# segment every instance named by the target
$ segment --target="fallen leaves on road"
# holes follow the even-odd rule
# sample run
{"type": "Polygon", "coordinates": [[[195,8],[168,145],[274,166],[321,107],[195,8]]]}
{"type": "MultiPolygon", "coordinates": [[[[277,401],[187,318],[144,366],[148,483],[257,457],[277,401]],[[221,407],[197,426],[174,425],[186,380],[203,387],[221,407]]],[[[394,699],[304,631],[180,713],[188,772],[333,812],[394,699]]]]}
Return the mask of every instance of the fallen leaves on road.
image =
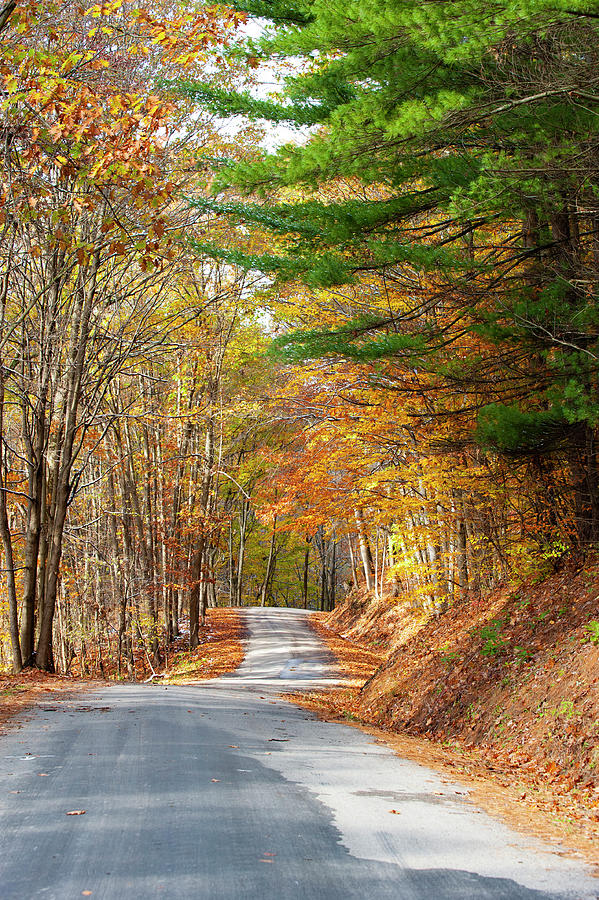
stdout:
{"type": "MultiPolygon", "coordinates": [[[[17,675],[0,675],[0,726],[23,709],[40,700],[56,700],[72,692],[97,687],[103,684],[101,681],[46,673],[36,669],[27,669],[17,675]]],[[[46,711],[50,711],[58,707],[48,707],[46,711]]]]}
{"type": "Polygon", "coordinates": [[[343,637],[329,629],[322,621],[323,615],[317,613],[310,616],[309,625],[327,645],[336,660],[337,667],[342,675],[350,679],[353,684],[361,687],[366,680],[372,676],[382,663],[386,661],[388,653],[369,649],[343,637]]]}
{"type": "Polygon", "coordinates": [[[66,814],[68,816],[80,816],[85,814],[87,810],[70,810],[72,811],[67,811],[66,814]]]}

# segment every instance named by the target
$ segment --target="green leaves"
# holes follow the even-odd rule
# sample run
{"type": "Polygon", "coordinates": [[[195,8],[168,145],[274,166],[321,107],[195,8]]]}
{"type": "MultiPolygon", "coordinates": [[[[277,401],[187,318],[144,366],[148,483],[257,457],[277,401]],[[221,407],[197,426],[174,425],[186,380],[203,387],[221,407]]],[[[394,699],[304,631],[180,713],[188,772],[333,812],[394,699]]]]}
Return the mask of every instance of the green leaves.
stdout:
{"type": "Polygon", "coordinates": [[[478,417],[478,425],[477,438],[482,446],[518,455],[547,452],[569,437],[570,425],[560,408],[548,410],[523,410],[517,407],[498,404],[491,404],[482,408],[478,417]]]}
{"type": "MultiPolygon", "coordinates": [[[[276,285],[301,283],[316,291],[340,285],[340,313],[314,330],[308,313],[299,330],[277,340],[274,351],[293,361],[340,356],[362,363],[388,359],[438,380],[452,398],[431,402],[431,416],[453,416],[453,431],[464,441],[461,422],[468,421],[469,437],[494,454],[568,458],[580,510],[596,509],[591,493],[584,494],[597,472],[578,473],[582,437],[592,447],[599,416],[599,337],[597,315],[599,193],[596,186],[599,100],[595,87],[599,61],[599,24],[594,3],[545,0],[441,0],[431,3],[378,0],[313,0],[299,4],[275,3],[263,37],[234,52],[236,60],[244,52],[280,73],[284,83],[277,101],[191,83],[181,89],[216,113],[308,127],[304,141],[220,167],[214,178],[214,199],[197,205],[231,224],[223,244],[202,244],[201,250],[231,263],[265,273],[276,285]],[[381,297],[388,298],[388,316],[382,315],[381,297]]],[[[268,12],[265,4],[241,1],[234,5],[256,15],[268,12]]],[[[585,512],[576,520],[581,540],[592,514],[585,512]]],[[[583,465],[597,470],[592,452],[583,465]]]]}
{"type": "Polygon", "coordinates": [[[376,332],[382,325],[381,321],[355,320],[342,329],[334,330],[321,329],[308,331],[296,331],[283,335],[272,342],[271,354],[276,357],[295,362],[329,356],[349,358],[357,362],[364,362],[402,355],[416,363],[426,351],[426,343],[422,335],[405,335],[394,333],[376,336],[376,332]]]}

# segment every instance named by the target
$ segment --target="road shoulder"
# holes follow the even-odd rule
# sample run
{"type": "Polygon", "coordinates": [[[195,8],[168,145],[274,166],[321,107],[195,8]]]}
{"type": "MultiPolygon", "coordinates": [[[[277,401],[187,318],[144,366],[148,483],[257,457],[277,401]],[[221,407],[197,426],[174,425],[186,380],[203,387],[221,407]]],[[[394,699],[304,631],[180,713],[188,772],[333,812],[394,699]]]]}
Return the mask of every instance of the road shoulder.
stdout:
{"type": "Polygon", "coordinates": [[[335,656],[340,673],[346,682],[344,687],[288,693],[285,698],[313,712],[323,720],[350,725],[360,729],[392,749],[397,755],[436,770],[443,778],[463,784],[470,799],[488,813],[499,818],[516,830],[549,843],[557,853],[583,859],[594,867],[599,876],[599,834],[578,809],[565,807],[552,796],[550,784],[544,791],[520,780],[518,770],[495,769],[473,748],[439,743],[422,737],[399,733],[377,727],[364,719],[356,699],[361,687],[377,667],[379,654],[353,641],[348,641],[324,627],[317,617],[312,617],[311,624],[335,656]]]}
{"type": "Polygon", "coordinates": [[[0,734],[4,733],[14,717],[34,706],[56,699],[64,700],[73,694],[105,687],[110,683],[102,680],[52,674],[35,669],[28,669],[18,674],[0,675],[0,734]]]}

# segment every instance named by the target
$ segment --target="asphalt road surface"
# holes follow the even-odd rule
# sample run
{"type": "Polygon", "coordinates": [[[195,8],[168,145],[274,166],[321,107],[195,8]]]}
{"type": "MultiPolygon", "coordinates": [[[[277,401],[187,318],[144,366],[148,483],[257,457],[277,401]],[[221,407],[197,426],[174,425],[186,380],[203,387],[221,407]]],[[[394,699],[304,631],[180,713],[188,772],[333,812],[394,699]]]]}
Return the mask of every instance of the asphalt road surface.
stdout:
{"type": "Polygon", "coordinates": [[[399,900],[548,900],[553,897],[586,900],[599,897],[599,882],[581,862],[554,853],[536,841],[519,835],[472,805],[463,786],[450,783],[431,770],[403,760],[356,728],[321,722],[307,712],[276,698],[280,691],[333,678],[326,652],[308,629],[302,610],[257,609],[246,612],[251,634],[244,663],[234,675],[192,687],[118,685],[49,703],[20,717],[0,742],[0,900],[68,900],[88,895],[95,900],[137,898],[230,898],[234,900],[332,900],[393,898],[399,900]]]}

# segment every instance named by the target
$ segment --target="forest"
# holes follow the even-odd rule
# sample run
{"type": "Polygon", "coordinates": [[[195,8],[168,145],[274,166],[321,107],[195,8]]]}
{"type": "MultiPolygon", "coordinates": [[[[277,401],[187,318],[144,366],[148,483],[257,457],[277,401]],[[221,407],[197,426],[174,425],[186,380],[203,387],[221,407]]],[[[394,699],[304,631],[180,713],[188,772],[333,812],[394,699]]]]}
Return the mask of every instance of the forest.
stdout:
{"type": "Polygon", "coordinates": [[[0,528],[3,556],[0,608],[0,667],[136,679],[161,666],[173,640],[183,634],[197,648],[209,607],[281,604],[328,611],[351,591],[434,618],[486,596],[501,585],[543,580],[567,564],[583,566],[599,543],[599,7],[596,0],[404,0],[238,0],[228,3],[8,0],[0,12],[1,75],[0,344],[0,528]]]}

